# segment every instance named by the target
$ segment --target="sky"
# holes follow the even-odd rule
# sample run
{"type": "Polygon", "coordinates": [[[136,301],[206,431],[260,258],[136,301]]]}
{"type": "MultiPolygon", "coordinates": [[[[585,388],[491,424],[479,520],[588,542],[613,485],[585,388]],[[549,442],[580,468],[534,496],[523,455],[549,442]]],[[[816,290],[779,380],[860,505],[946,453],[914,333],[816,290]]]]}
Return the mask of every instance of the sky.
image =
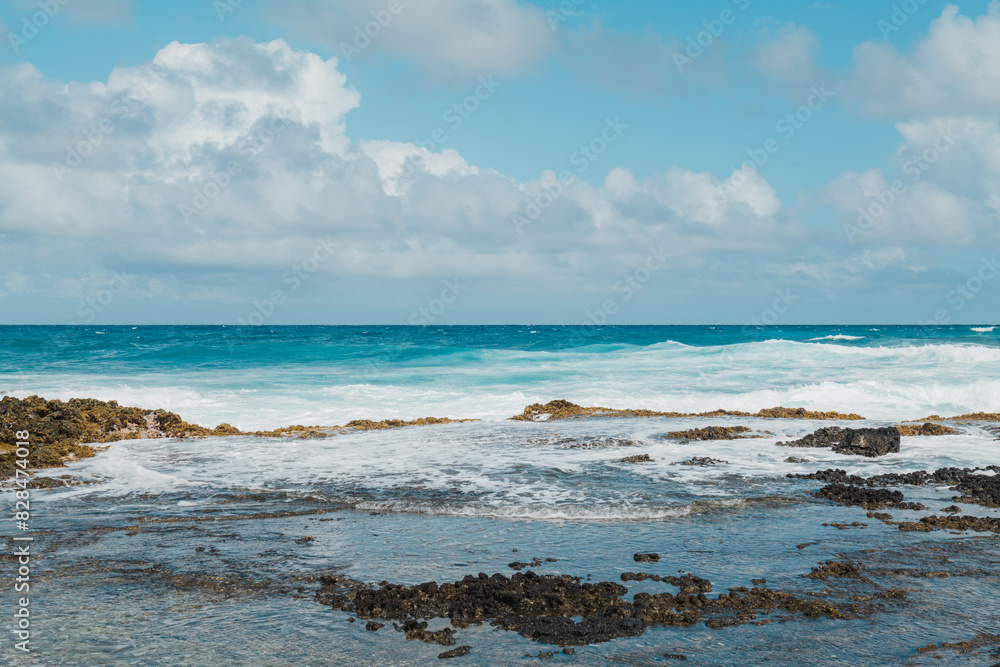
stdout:
{"type": "Polygon", "coordinates": [[[0,13],[0,324],[817,324],[995,324],[1000,290],[1000,6],[999,2],[713,0],[706,2],[616,0],[7,0],[0,13]]]}

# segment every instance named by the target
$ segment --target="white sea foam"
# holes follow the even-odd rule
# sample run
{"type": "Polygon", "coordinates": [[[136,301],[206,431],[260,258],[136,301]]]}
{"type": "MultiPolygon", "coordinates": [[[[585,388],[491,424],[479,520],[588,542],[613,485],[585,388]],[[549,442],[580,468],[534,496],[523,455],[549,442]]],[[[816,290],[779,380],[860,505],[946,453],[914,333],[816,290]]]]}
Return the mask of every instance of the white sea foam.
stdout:
{"type": "Polygon", "coordinates": [[[693,412],[722,408],[753,411],[778,405],[858,413],[874,419],[912,419],[935,413],[1000,412],[1000,346],[961,344],[847,346],[834,341],[800,342],[774,340],[722,346],[696,347],[670,341],[648,346],[596,345],[568,350],[467,352],[426,363],[357,372],[346,366],[269,369],[266,382],[248,383],[245,376],[221,370],[187,370],[182,376],[146,373],[128,376],[19,374],[6,377],[12,396],[37,394],[50,398],[92,397],[145,408],[166,408],[191,421],[212,427],[224,421],[246,430],[274,428],[290,424],[333,425],[356,419],[415,418],[429,416],[499,420],[520,413],[527,404],[562,398],[584,405],[693,412]]]}
{"type": "Polygon", "coordinates": [[[843,334],[836,334],[822,337],[814,338],[808,340],[811,341],[836,340],[861,340],[865,338],[861,336],[855,336],[843,334]]]}
{"type": "Polygon", "coordinates": [[[978,333],[988,333],[993,332],[995,328],[993,325],[989,327],[971,327],[971,330],[978,333]]]}

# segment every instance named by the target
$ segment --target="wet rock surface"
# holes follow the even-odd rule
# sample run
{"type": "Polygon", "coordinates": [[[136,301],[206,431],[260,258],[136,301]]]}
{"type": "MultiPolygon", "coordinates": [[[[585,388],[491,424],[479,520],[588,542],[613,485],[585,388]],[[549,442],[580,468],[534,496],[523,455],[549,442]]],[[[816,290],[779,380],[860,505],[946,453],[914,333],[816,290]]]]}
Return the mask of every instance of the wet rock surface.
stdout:
{"type": "Polygon", "coordinates": [[[948,426],[930,422],[926,422],[920,425],[906,424],[898,424],[893,427],[899,431],[902,436],[927,436],[950,435],[957,434],[960,432],[948,426]]]}
{"type": "Polygon", "coordinates": [[[912,509],[917,510],[926,508],[923,504],[905,502],[904,496],[901,492],[882,489],[873,489],[837,483],[822,487],[816,494],[817,497],[825,498],[844,505],[862,507],[870,510],[887,508],[912,509]]]}
{"type": "Polygon", "coordinates": [[[697,467],[701,467],[724,464],[728,464],[729,461],[707,457],[693,457],[690,459],[674,463],[680,465],[697,467]]]}
{"type": "MultiPolygon", "coordinates": [[[[427,630],[429,618],[446,618],[457,629],[489,622],[499,629],[512,631],[540,643],[575,646],[604,642],[621,637],[637,637],[649,626],[687,627],[702,622],[715,629],[750,623],[766,623],[771,619],[758,620],[758,615],[779,611],[814,618],[849,619],[868,611],[856,603],[836,604],[824,599],[802,597],[761,587],[737,587],[711,598],[704,593],[712,591],[711,581],[688,573],[678,577],[627,573],[621,576],[626,581],[656,580],[677,585],[680,593],[636,593],[632,601],[622,599],[629,589],[615,582],[584,583],[581,578],[564,575],[538,575],[529,571],[507,577],[501,574],[468,576],[454,583],[429,582],[411,586],[381,583],[374,587],[331,574],[320,578],[322,586],[315,596],[318,602],[365,619],[396,621],[396,626],[408,639],[450,645],[456,641],[451,627],[433,632],[427,630]]],[[[857,565],[830,563],[814,569],[809,578],[851,578],[869,582],[857,565]]]]}
{"type": "Polygon", "coordinates": [[[687,413],[668,411],[657,411],[645,409],[617,409],[602,407],[583,407],[563,399],[558,399],[545,404],[534,403],[526,407],[523,412],[509,419],[517,421],[544,421],[564,419],[600,417],[666,417],[670,418],[691,417],[753,417],[771,419],[861,420],[865,417],[851,413],[811,411],[803,408],[792,408],[778,407],[763,409],[755,413],[720,409],[699,413],[687,413]]]}
{"type": "Polygon", "coordinates": [[[876,457],[900,451],[900,432],[894,427],[851,429],[833,426],[822,428],[797,440],[791,441],[780,441],[775,444],[781,446],[798,447],[829,448],[838,453],[848,455],[859,455],[869,457],[876,457]]]}
{"type": "Polygon", "coordinates": [[[782,446],[794,447],[831,448],[840,444],[843,439],[845,429],[840,427],[833,426],[819,429],[813,433],[793,441],[778,441],[775,445],[782,446]]]}
{"type": "Polygon", "coordinates": [[[730,440],[741,439],[751,437],[762,437],[760,436],[746,436],[742,434],[752,431],[747,426],[734,426],[730,427],[714,426],[699,428],[682,431],[668,432],[666,437],[672,439],[699,440],[730,440]]]}
{"type": "Polygon", "coordinates": [[[712,585],[709,580],[690,574],[685,574],[681,576],[658,575],[645,573],[625,572],[621,574],[621,581],[625,582],[632,581],[643,581],[647,580],[668,583],[678,587],[681,593],[703,593],[712,591],[712,585]]]}
{"type": "Polygon", "coordinates": [[[788,474],[788,478],[810,479],[844,485],[879,487],[907,485],[918,486],[949,486],[963,494],[952,498],[955,502],[972,503],[990,507],[1000,507],[1000,474],[1000,466],[991,465],[980,468],[943,468],[932,471],[915,471],[904,473],[889,473],[868,477],[852,475],[841,469],[830,469],[807,474],[788,474]]]}
{"type": "Polygon", "coordinates": [[[833,451],[847,455],[857,455],[869,457],[877,457],[899,452],[901,437],[899,431],[894,427],[886,427],[882,428],[845,429],[844,436],[840,444],[833,447],[833,451]]]}
{"type": "Polygon", "coordinates": [[[631,464],[653,462],[653,459],[646,453],[642,454],[634,455],[622,458],[619,462],[624,463],[633,463],[631,464]]]}

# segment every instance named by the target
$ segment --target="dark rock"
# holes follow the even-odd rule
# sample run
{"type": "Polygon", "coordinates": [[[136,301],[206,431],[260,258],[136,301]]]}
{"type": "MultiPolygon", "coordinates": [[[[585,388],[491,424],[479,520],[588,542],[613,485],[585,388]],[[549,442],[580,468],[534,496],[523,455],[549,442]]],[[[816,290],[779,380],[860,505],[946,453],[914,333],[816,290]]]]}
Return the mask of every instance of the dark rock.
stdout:
{"type": "Polygon", "coordinates": [[[747,438],[743,434],[751,431],[750,428],[743,426],[723,427],[717,426],[708,426],[710,427],[692,429],[685,431],[669,432],[666,438],[675,439],[702,440],[730,440],[747,438]]]}
{"type": "Polygon", "coordinates": [[[667,583],[677,586],[682,593],[697,593],[710,592],[713,586],[709,580],[690,574],[685,574],[682,576],[665,576],[643,573],[624,572],[619,576],[623,582],[634,581],[642,581],[649,580],[667,583]]]}
{"type": "Polygon", "coordinates": [[[371,632],[375,632],[385,626],[385,624],[374,621],[370,621],[365,626],[366,630],[371,632]]]}
{"type": "Polygon", "coordinates": [[[705,466],[721,464],[728,464],[728,461],[715,459],[708,457],[692,457],[691,459],[679,462],[678,463],[679,465],[692,466],[705,466]]]}
{"type": "Polygon", "coordinates": [[[816,494],[817,497],[825,498],[843,505],[852,506],[859,506],[869,510],[881,509],[889,507],[903,509],[927,509],[922,504],[905,502],[902,492],[883,489],[870,489],[836,483],[822,487],[816,494]]]}
{"type": "Polygon", "coordinates": [[[656,562],[660,560],[660,556],[655,553],[637,553],[633,555],[634,562],[656,562]]]}
{"type": "Polygon", "coordinates": [[[833,447],[835,452],[848,455],[859,455],[869,457],[876,457],[900,452],[900,432],[894,427],[878,428],[846,429],[841,443],[833,447]]]}
{"type": "Polygon", "coordinates": [[[687,657],[681,654],[670,654],[668,653],[663,655],[664,658],[669,659],[675,660],[686,661],[687,657]]]}
{"type": "Polygon", "coordinates": [[[464,645],[466,646],[460,646],[456,648],[438,655],[438,659],[449,659],[469,655],[471,651],[471,646],[464,645]]]}
{"type": "Polygon", "coordinates": [[[797,440],[785,442],[779,441],[775,445],[794,447],[810,447],[814,448],[833,447],[838,445],[842,442],[845,430],[840,427],[832,426],[834,427],[825,427],[818,430],[797,440]]]}
{"type": "Polygon", "coordinates": [[[633,455],[620,459],[620,462],[625,463],[638,463],[653,462],[653,460],[649,455],[644,453],[644,454],[633,455]]]}
{"type": "Polygon", "coordinates": [[[561,646],[580,646],[608,641],[621,637],[634,637],[642,635],[646,626],[641,620],[634,618],[615,618],[603,616],[592,617],[577,621],[567,616],[533,618],[529,617],[510,617],[499,619],[497,626],[505,630],[512,630],[523,636],[543,643],[561,646]]]}

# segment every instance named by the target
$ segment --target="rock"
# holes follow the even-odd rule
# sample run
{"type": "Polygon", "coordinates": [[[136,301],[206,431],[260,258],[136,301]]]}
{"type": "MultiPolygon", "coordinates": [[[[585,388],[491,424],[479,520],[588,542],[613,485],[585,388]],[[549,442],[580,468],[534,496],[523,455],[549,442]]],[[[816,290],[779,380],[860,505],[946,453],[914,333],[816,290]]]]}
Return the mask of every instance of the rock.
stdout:
{"type": "Polygon", "coordinates": [[[497,626],[505,630],[514,631],[523,636],[545,644],[582,646],[595,643],[600,643],[623,637],[634,637],[642,635],[646,626],[641,620],[634,618],[615,618],[603,616],[592,617],[577,621],[567,615],[554,617],[509,617],[498,620],[497,626]]]}
{"type": "Polygon", "coordinates": [[[385,626],[385,624],[374,621],[369,621],[365,627],[366,631],[375,632],[385,626]]]}
{"type": "Polygon", "coordinates": [[[722,464],[727,464],[730,462],[723,460],[715,459],[708,457],[692,457],[691,459],[675,463],[679,465],[692,466],[698,466],[702,467],[706,466],[722,464]]]}
{"type": "Polygon", "coordinates": [[[900,433],[895,427],[884,427],[882,428],[845,429],[844,437],[840,444],[833,447],[835,452],[848,455],[859,455],[869,457],[876,457],[900,452],[900,433]]]}
{"type": "Polygon", "coordinates": [[[438,655],[438,659],[449,659],[469,655],[471,651],[471,646],[464,645],[466,646],[460,646],[454,649],[445,652],[438,655]]]}
{"type": "Polygon", "coordinates": [[[784,462],[789,463],[806,463],[807,461],[806,459],[798,457],[789,457],[785,459],[784,458],[784,462]]]}
{"type": "Polygon", "coordinates": [[[752,436],[745,436],[741,434],[752,431],[749,427],[741,426],[724,427],[718,426],[708,426],[710,427],[699,428],[683,431],[669,432],[666,437],[672,439],[703,440],[730,440],[741,439],[752,436]]]}
{"type": "Polygon", "coordinates": [[[640,454],[626,457],[620,459],[620,463],[638,463],[653,462],[653,459],[647,454],[640,454]]]}
{"type": "Polygon", "coordinates": [[[869,510],[880,509],[890,507],[902,509],[927,509],[922,504],[905,502],[902,492],[883,489],[869,489],[836,483],[823,487],[816,493],[817,497],[825,498],[843,505],[854,506],[859,506],[869,510]]]}
{"type": "Polygon", "coordinates": [[[835,427],[824,427],[798,440],[785,442],[780,441],[775,444],[780,446],[821,448],[829,447],[839,454],[875,457],[900,451],[900,431],[893,427],[855,429],[835,427]]]}
{"type": "Polygon", "coordinates": [[[840,444],[843,440],[845,429],[834,426],[832,427],[825,427],[818,430],[797,440],[786,442],[780,441],[775,444],[779,446],[823,448],[821,447],[833,447],[840,444]]]}
{"type": "Polygon", "coordinates": [[[660,556],[655,553],[637,553],[633,555],[634,562],[656,562],[660,560],[660,556]]]}
{"type": "Polygon", "coordinates": [[[950,427],[929,422],[927,422],[919,426],[915,426],[911,424],[901,424],[894,427],[899,431],[902,436],[930,436],[958,434],[958,431],[950,427]]]}
{"type": "Polygon", "coordinates": [[[620,575],[621,581],[625,582],[632,581],[641,581],[650,580],[660,582],[669,583],[678,587],[681,593],[703,593],[712,591],[712,585],[709,580],[690,574],[685,574],[682,576],[665,576],[643,573],[624,572],[620,575]]]}

